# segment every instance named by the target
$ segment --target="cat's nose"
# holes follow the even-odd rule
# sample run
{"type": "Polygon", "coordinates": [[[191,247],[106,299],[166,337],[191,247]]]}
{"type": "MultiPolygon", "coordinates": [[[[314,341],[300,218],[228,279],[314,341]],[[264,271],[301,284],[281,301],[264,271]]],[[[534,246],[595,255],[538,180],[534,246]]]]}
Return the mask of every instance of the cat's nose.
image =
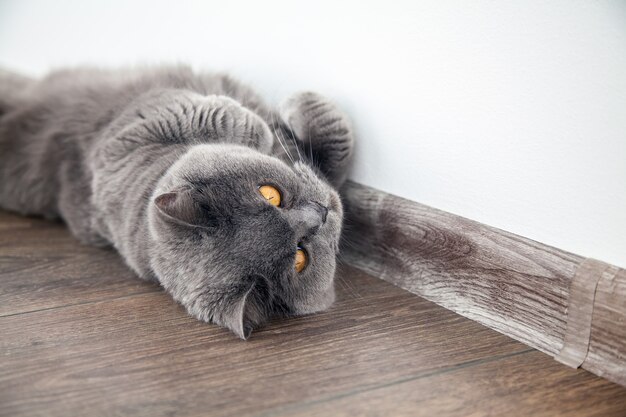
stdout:
{"type": "Polygon", "coordinates": [[[317,202],[313,202],[312,205],[314,205],[316,211],[317,210],[319,212],[322,218],[322,223],[325,223],[327,218],[328,212],[328,208],[317,202]]]}
{"type": "Polygon", "coordinates": [[[289,211],[289,221],[295,233],[298,240],[315,235],[319,229],[326,221],[328,213],[328,208],[316,202],[311,202],[289,211]]]}

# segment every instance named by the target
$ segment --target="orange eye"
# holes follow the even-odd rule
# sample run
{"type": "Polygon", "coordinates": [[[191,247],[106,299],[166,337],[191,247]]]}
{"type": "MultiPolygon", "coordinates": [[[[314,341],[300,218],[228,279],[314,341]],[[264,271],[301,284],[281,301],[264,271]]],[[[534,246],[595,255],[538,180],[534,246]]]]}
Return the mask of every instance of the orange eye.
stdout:
{"type": "Polygon", "coordinates": [[[308,257],[307,252],[303,249],[299,247],[296,252],[295,265],[296,272],[300,273],[300,272],[304,270],[308,263],[308,257]]]}
{"type": "Polygon", "coordinates": [[[273,186],[269,185],[264,185],[259,187],[259,192],[271,205],[275,206],[279,206],[281,203],[281,194],[279,190],[273,186]]]}

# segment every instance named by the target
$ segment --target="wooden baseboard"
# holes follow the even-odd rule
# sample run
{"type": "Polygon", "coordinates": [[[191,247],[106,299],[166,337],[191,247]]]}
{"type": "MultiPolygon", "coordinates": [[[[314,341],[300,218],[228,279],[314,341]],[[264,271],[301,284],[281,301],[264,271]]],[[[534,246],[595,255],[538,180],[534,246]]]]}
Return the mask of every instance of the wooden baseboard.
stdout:
{"type": "Polygon", "coordinates": [[[349,181],[342,190],[347,213],[343,254],[344,261],[438,304],[542,351],[571,366],[579,366],[626,387],[626,270],[597,261],[588,259],[482,224],[349,181]]]}

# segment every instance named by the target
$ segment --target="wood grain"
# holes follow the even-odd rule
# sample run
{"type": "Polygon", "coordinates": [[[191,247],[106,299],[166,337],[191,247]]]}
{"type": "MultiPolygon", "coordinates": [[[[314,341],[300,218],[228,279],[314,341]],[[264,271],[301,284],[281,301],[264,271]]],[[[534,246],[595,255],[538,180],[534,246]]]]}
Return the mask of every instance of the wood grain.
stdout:
{"type": "Polygon", "coordinates": [[[607,269],[614,269],[607,264],[593,259],[586,259],[579,266],[570,284],[567,315],[567,326],[561,351],[554,358],[560,362],[573,367],[580,367],[587,356],[591,333],[593,310],[597,285],[607,269]]]}
{"type": "Polygon", "coordinates": [[[626,270],[620,268],[615,274],[605,273],[597,285],[592,319],[591,336],[588,352],[582,367],[592,372],[626,386],[626,270]]]}
{"type": "Polygon", "coordinates": [[[469,367],[462,366],[431,374],[417,374],[413,377],[371,390],[336,396],[325,401],[281,410],[270,415],[297,417],[331,415],[336,417],[349,416],[385,416],[404,417],[432,416],[465,417],[469,416],[546,417],[583,416],[590,417],[623,417],[626,413],[626,397],[618,385],[607,384],[583,371],[564,367],[546,355],[535,351],[497,361],[487,361],[469,367]]]}
{"type": "Polygon", "coordinates": [[[0,316],[24,313],[30,311],[57,307],[79,302],[82,303],[119,296],[160,290],[158,286],[141,282],[123,263],[117,253],[110,249],[106,250],[82,245],[70,235],[62,224],[34,218],[26,218],[6,213],[0,212],[0,316]]]}
{"type": "MultiPolygon", "coordinates": [[[[551,355],[556,355],[562,348],[567,326],[571,282],[584,258],[516,235],[357,184],[348,182],[343,191],[348,218],[344,256],[346,262],[401,287],[551,355]]],[[[593,309],[592,335],[596,360],[587,360],[583,366],[614,381],[624,384],[626,345],[623,322],[626,297],[618,282],[604,282],[602,295],[596,299],[593,309]]]]}
{"type": "Polygon", "coordinates": [[[326,414],[322,404],[329,403],[328,415],[385,415],[391,409],[426,415],[446,415],[440,404],[469,404],[476,415],[487,415],[492,410],[518,411],[531,400],[556,417],[563,410],[581,409],[580,417],[596,407],[610,417],[623,410],[624,388],[583,371],[571,370],[503,335],[349,266],[343,266],[337,276],[338,302],[326,313],[274,322],[244,342],[223,329],[191,319],[182,308],[156,286],[134,279],[112,251],[84,247],[74,240],[61,225],[0,214],[0,269],[0,289],[4,311],[13,312],[0,318],[0,416],[236,416],[289,415],[314,410],[326,414]],[[431,401],[417,403],[405,387],[420,380],[419,393],[431,401]],[[560,402],[555,400],[569,389],[574,393],[560,402]],[[357,400],[368,406],[360,410],[354,407],[357,400]],[[497,381],[498,391],[487,380],[497,381]],[[530,372],[522,370],[536,363],[530,372]]]}
{"type": "Polygon", "coordinates": [[[161,415],[169,412],[186,415],[204,415],[210,409],[212,415],[253,415],[261,405],[267,409],[304,401],[313,401],[340,392],[369,388],[407,377],[416,372],[429,372],[498,355],[507,355],[527,351],[524,345],[372,277],[347,269],[352,289],[341,293],[340,301],[327,313],[277,322],[243,342],[224,330],[193,320],[164,293],[153,293],[0,318],[0,402],[3,415],[101,415],[161,415]]]}

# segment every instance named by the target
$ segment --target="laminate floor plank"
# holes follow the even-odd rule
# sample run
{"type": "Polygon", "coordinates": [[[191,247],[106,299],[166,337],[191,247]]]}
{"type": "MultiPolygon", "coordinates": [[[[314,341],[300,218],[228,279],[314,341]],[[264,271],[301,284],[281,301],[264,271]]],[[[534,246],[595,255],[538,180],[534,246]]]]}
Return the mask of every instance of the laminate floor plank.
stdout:
{"type": "Polygon", "coordinates": [[[0,212],[0,316],[4,316],[112,298],[140,293],[159,291],[159,286],[139,280],[125,265],[117,253],[111,249],[96,248],[80,244],[61,223],[47,221],[35,218],[28,218],[0,212]]]}
{"type": "Polygon", "coordinates": [[[343,394],[311,404],[305,404],[268,413],[267,416],[289,416],[298,417],[328,415],[339,417],[346,416],[393,416],[397,417],[442,416],[458,417],[479,416],[494,416],[573,417],[577,416],[594,417],[622,417],[626,415],[626,393],[624,388],[607,380],[602,379],[584,370],[567,368],[553,360],[550,356],[535,350],[497,360],[482,361],[471,366],[463,365],[428,374],[418,373],[413,377],[370,390],[343,394]]]}
{"type": "MultiPolygon", "coordinates": [[[[0,416],[70,416],[77,415],[162,416],[235,416],[286,415],[319,411],[333,416],[354,412],[377,416],[389,409],[422,412],[415,404],[427,404],[437,411],[438,402],[420,403],[402,389],[421,380],[421,392],[441,401],[456,403],[481,397],[481,402],[472,406],[478,416],[502,406],[502,392],[486,384],[492,371],[494,380],[511,387],[538,385],[532,397],[539,402],[570,386],[586,394],[577,399],[583,409],[601,401],[612,405],[626,390],[585,372],[571,370],[543,355],[536,356],[539,366],[525,359],[536,353],[527,346],[381,280],[350,267],[342,267],[337,278],[338,301],[327,313],[273,322],[243,342],[219,327],[196,321],[157,286],[137,280],[113,251],[81,246],[60,224],[0,214],[0,321],[0,416]],[[385,391],[391,403],[385,404],[384,397],[361,411],[351,401],[385,391]],[[549,385],[551,371],[565,375],[560,384],[549,385]],[[535,371],[507,374],[506,369],[528,369],[535,371]],[[468,373],[475,368],[477,379],[474,386],[468,373]]],[[[506,394],[511,406],[524,405],[530,388],[516,392],[513,388],[506,394]]],[[[544,406],[557,414],[560,406],[555,400],[544,406]]]]}
{"type": "Polygon", "coordinates": [[[0,318],[0,330],[4,336],[0,348],[0,401],[9,415],[32,415],[42,409],[49,415],[83,414],[90,411],[97,414],[158,415],[168,412],[183,415],[252,415],[261,409],[318,399],[334,393],[383,384],[410,375],[417,370],[434,370],[487,357],[524,351],[525,346],[372,277],[348,269],[351,284],[358,293],[343,294],[331,311],[313,316],[279,321],[256,333],[245,343],[224,330],[195,321],[163,293],[153,293],[8,317],[0,318]],[[477,339],[468,347],[467,339],[477,339]]]}

